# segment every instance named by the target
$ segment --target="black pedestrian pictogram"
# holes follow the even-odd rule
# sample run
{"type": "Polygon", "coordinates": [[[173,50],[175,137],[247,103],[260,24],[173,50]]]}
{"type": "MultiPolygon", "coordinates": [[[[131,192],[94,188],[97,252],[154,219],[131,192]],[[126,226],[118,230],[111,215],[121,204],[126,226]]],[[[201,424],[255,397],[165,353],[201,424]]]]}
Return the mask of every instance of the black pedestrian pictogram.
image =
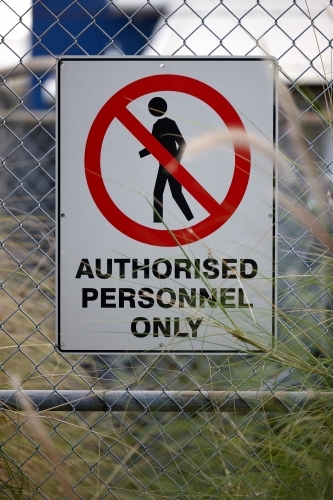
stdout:
{"type": "MultiPolygon", "coordinates": [[[[185,217],[189,220],[193,219],[193,215],[182,192],[182,186],[164,167],[160,162],[154,190],[154,223],[163,222],[163,194],[168,180],[172,195],[185,217]]],[[[171,155],[180,163],[186,147],[186,143],[179,130],[176,122],[166,117],[160,119],[153,125],[152,134],[171,155]]],[[[167,103],[162,97],[155,97],[149,101],[148,107],[149,111],[153,116],[160,116],[164,115],[167,109],[167,103]]],[[[145,147],[139,154],[141,158],[151,154],[145,147]]]]}

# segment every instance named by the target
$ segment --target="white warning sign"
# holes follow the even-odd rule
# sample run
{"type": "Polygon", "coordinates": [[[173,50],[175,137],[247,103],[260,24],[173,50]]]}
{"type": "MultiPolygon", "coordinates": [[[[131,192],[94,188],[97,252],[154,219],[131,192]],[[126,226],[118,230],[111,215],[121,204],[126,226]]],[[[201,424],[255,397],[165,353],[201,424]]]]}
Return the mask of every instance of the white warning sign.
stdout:
{"type": "Polygon", "coordinates": [[[242,352],[258,348],[259,343],[270,344],[275,333],[275,208],[274,153],[276,142],[276,66],[271,58],[124,58],[120,59],[67,57],[60,60],[58,66],[58,341],[61,352],[204,353],[242,352]]]}

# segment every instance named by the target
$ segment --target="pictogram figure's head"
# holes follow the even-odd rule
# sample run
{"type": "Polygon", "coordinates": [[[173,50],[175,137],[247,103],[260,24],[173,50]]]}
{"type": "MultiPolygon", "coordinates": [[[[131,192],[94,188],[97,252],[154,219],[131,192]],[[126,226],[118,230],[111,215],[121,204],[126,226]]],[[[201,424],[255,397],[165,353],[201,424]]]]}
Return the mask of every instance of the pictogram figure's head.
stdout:
{"type": "Polygon", "coordinates": [[[165,100],[163,98],[159,97],[155,97],[150,100],[150,101],[148,105],[149,112],[154,116],[160,116],[164,115],[167,109],[167,104],[165,100]]]}

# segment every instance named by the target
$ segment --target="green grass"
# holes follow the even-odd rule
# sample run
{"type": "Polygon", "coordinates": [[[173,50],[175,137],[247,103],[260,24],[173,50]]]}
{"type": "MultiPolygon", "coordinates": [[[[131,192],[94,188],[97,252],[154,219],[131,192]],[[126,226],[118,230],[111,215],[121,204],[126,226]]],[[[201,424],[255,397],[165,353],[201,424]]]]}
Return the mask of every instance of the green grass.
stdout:
{"type": "MultiPolygon", "coordinates": [[[[169,499],[177,498],[204,499],[216,498],[231,499],[263,498],[268,499],[330,499],[332,494],[332,406],[328,400],[322,400],[305,409],[288,414],[270,413],[258,408],[246,415],[220,412],[187,414],[183,413],[117,412],[113,414],[48,412],[39,413],[3,411],[1,428],[3,446],[0,453],[2,490],[10,498],[39,498],[58,499],[68,498],[169,499]]],[[[272,387],[285,371],[289,380],[279,386],[295,389],[330,390],[333,384],[331,366],[332,340],[329,334],[323,335],[322,325],[330,324],[332,312],[319,301],[316,307],[300,314],[297,308],[289,304],[289,311],[280,311],[284,324],[293,325],[293,329],[280,327],[281,340],[272,348],[262,347],[263,353],[246,356],[210,357],[173,356],[152,358],[148,356],[113,358],[112,373],[107,381],[98,380],[99,371],[103,369],[102,361],[97,357],[84,359],[80,356],[60,356],[54,349],[54,315],[53,311],[54,283],[51,261],[46,260],[42,267],[37,253],[35,260],[30,257],[29,269],[14,268],[10,259],[2,259],[2,281],[10,275],[7,286],[21,302],[21,309],[7,296],[1,303],[1,316],[11,318],[5,321],[0,353],[2,366],[0,381],[2,388],[51,389],[54,383],[59,388],[83,389],[97,382],[96,388],[157,388],[159,383],[170,390],[195,390],[198,386],[208,390],[251,390],[268,389],[264,382],[270,381],[272,387]],[[312,324],[313,314],[322,318],[321,322],[312,324]],[[33,283],[26,273],[34,277],[33,283]]],[[[317,277],[298,276],[298,296],[310,297],[319,295],[317,277]]],[[[321,274],[325,274],[325,285],[329,279],[330,261],[325,255],[318,266],[321,274]]],[[[12,220],[2,220],[2,228],[10,232],[12,220]]],[[[12,243],[11,252],[22,252],[19,237],[16,246],[12,243]]],[[[53,241],[48,246],[53,257],[53,241]]],[[[322,252],[318,245],[316,250],[319,256],[322,252]]]]}

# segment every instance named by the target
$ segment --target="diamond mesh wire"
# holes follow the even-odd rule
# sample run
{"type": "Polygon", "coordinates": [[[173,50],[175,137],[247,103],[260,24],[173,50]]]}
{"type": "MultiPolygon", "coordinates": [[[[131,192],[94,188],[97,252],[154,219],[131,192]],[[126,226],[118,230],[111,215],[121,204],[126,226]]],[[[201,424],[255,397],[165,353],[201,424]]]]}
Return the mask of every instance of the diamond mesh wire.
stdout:
{"type": "MultiPolygon", "coordinates": [[[[236,3],[231,0],[110,0],[90,2],[76,0],[20,2],[0,0],[0,59],[7,62],[1,65],[0,102],[1,245],[0,336],[1,389],[63,390],[70,389],[110,390],[115,389],[177,391],[217,390],[222,391],[304,389],[307,383],[297,368],[286,368],[253,356],[166,356],[155,358],[148,356],[61,356],[55,349],[55,103],[53,84],[56,57],[64,54],[220,55],[253,55],[269,53],[277,58],[281,76],[279,94],[279,147],[285,160],[278,175],[282,203],[279,213],[279,339],[291,346],[300,342],[316,356],[329,349],[328,338],[332,329],[332,293],[328,269],[331,249],[321,228],[331,231],[332,197],[332,47],[333,1],[297,0],[243,0],[236,3]]],[[[0,474],[3,498],[14,498],[22,490],[26,498],[136,499],[177,498],[258,498],[271,480],[285,488],[272,461],[259,447],[264,435],[276,430],[264,412],[253,411],[245,415],[220,412],[190,414],[181,407],[178,413],[152,413],[148,408],[140,413],[107,411],[103,413],[70,411],[35,414],[27,402],[25,412],[4,411],[1,415],[1,459],[5,465],[0,474]]],[[[286,498],[299,498],[298,485],[292,490],[286,490],[286,498]]],[[[298,483],[307,486],[308,474],[305,466],[298,483]]],[[[313,499],[321,485],[312,480],[313,499]]],[[[311,381],[319,386],[322,378],[312,375],[311,381]]],[[[294,463],[303,465],[301,457],[294,457],[294,463]]]]}

